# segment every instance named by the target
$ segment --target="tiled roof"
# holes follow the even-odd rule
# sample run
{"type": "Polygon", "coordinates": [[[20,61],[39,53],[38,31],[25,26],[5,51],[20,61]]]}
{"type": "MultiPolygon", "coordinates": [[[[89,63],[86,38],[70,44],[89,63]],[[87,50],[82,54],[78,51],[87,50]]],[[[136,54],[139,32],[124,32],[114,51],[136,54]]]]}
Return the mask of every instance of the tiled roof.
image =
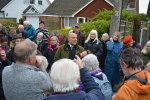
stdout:
{"type": "Polygon", "coordinates": [[[0,0],[0,10],[8,4],[11,0],[0,0]]]}
{"type": "Polygon", "coordinates": [[[72,15],[84,6],[92,0],[54,0],[54,1],[43,13],[43,14],[52,15],[69,16],[71,16],[72,15]]]}

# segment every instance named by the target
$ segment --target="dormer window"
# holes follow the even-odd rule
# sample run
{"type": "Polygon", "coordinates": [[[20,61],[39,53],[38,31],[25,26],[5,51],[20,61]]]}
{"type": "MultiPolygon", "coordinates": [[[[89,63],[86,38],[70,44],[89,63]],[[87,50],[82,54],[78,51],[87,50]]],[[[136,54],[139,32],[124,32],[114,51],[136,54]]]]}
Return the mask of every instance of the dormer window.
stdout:
{"type": "Polygon", "coordinates": [[[42,5],[42,0],[38,0],[38,4],[41,5],[42,5]]]}
{"type": "Polygon", "coordinates": [[[35,4],[35,0],[24,0],[24,4],[35,4]]]}

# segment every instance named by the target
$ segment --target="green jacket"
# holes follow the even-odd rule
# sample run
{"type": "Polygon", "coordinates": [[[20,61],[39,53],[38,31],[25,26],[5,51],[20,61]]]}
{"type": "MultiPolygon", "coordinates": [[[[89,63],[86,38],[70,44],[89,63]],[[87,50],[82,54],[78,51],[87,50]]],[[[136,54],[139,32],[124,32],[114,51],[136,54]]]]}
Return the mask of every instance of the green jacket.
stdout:
{"type": "Polygon", "coordinates": [[[149,54],[145,54],[141,53],[144,66],[150,61],[150,55],[149,54]]]}
{"type": "MultiPolygon", "coordinates": [[[[54,57],[54,62],[60,59],[64,58],[68,58],[69,60],[69,53],[67,45],[69,45],[67,43],[62,45],[61,45],[56,52],[55,56],[54,57]]],[[[78,55],[80,58],[80,52],[81,54],[84,50],[85,52],[84,48],[78,45],[76,45],[76,51],[75,55],[78,55]]],[[[89,50],[86,50],[88,54],[91,53],[89,50]]]]}

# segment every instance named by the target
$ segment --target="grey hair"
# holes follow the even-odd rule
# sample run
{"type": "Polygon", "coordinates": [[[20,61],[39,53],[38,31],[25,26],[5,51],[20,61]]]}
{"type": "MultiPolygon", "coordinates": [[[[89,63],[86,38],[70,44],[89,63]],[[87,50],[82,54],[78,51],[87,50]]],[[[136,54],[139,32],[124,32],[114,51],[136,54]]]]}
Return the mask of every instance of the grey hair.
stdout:
{"type": "Polygon", "coordinates": [[[28,25],[30,25],[29,21],[24,21],[23,24],[28,25]]]}
{"type": "Polygon", "coordinates": [[[142,50],[141,52],[144,54],[148,54],[147,50],[146,49],[149,44],[150,46],[150,41],[148,41],[145,46],[142,50]]]}
{"type": "Polygon", "coordinates": [[[15,61],[22,62],[23,63],[27,62],[30,57],[35,57],[33,56],[37,53],[36,50],[37,46],[34,42],[25,40],[25,41],[19,43],[15,46],[14,51],[14,55],[15,61]],[[23,47],[19,45],[23,44],[26,46],[23,47]]]}
{"type": "Polygon", "coordinates": [[[138,69],[141,68],[143,65],[143,61],[141,57],[141,53],[139,49],[135,48],[128,48],[122,51],[121,52],[118,56],[119,57],[119,61],[122,67],[123,66],[124,66],[123,62],[127,64],[129,66],[126,68],[131,68],[135,70],[137,67],[138,69]]]}
{"type": "Polygon", "coordinates": [[[108,33],[104,33],[102,36],[101,40],[104,40],[102,39],[104,35],[105,36],[107,37],[107,40],[109,40],[109,36],[108,33]]]}
{"type": "Polygon", "coordinates": [[[23,25],[20,25],[19,24],[18,29],[21,27],[25,28],[24,27],[23,25]]]}
{"type": "Polygon", "coordinates": [[[52,40],[50,39],[54,39],[58,42],[56,43],[59,44],[59,41],[57,37],[55,36],[53,36],[49,39],[52,40]]]}
{"type": "Polygon", "coordinates": [[[54,35],[52,36],[58,36],[60,34],[56,31],[55,30],[52,34],[54,35]]]}
{"type": "Polygon", "coordinates": [[[72,33],[73,31],[74,30],[70,30],[69,33],[72,33]]]}
{"type": "Polygon", "coordinates": [[[46,57],[37,55],[36,58],[42,59],[42,67],[43,65],[46,70],[48,66],[48,62],[46,58],[46,57]]]}
{"type": "Polygon", "coordinates": [[[53,84],[54,93],[55,92],[59,92],[57,91],[64,92],[71,92],[75,90],[79,87],[79,84],[77,82],[79,79],[80,74],[79,70],[79,66],[73,61],[69,59],[64,59],[66,58],[62,59],[61,59],[57,61],[52,65],[50,74],[53,84]]]}
{"type": "Polygon", "coordinates": [[[38,36],[42,36],[43,38],[43,34],[44,33],[40,32],[36,35],[38,36]]]}
{"type": "Polygon", "coordinates": [[[96,56],[92,54],[89,54],[83,58],[82,61],[83,66],[87,68],[89,72],[94,72],[98,70],[99,70],[99,63],[96,56]]]}

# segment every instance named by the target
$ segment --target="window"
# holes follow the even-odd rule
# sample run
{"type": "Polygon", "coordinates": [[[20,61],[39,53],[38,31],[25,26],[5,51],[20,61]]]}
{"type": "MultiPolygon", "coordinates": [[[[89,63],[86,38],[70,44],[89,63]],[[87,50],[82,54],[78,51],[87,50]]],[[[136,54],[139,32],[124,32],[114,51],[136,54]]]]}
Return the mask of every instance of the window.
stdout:
{"type": "Polygon", "coordinates": [[[81,23],[79,24],[83,23],[88,22],[88,18],[82,17],[77,17],[77,23],[81,23]]]}
{"type": "Polygon", "coordinates": [[[65,20],[65,26],[64,24],[65,28],[70,27],[72,27],[74,23],[74,17],[66,17],[65,20]]]}
{"type": "Polygon", "coordinates": [[[38,4],[41,5],[42,5],[42,0],[38,0],[38,4]]]}
{"type": "Polygon", "coordinates": [[[35,0],[30,0],[30,4],[35,4],[35,0]]]}
{"type": "Polygon", "coordinates": [[[35,4],[35,0],[24,0],[24,4],[35,4]]]}

